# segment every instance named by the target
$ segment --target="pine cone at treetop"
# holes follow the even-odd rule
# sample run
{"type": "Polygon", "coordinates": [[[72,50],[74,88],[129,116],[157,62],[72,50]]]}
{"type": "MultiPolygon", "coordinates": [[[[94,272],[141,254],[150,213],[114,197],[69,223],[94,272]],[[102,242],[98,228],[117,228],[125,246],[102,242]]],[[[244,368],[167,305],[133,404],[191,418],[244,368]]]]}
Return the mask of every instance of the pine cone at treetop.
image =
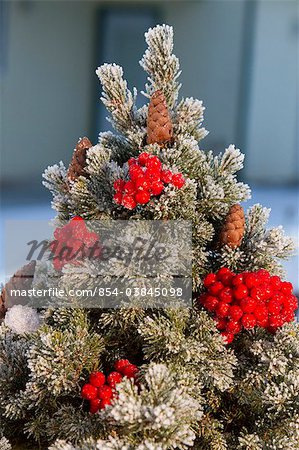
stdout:
{"type": "Polygon", "coordinates": [[[148,110],[147,129],[147,144],[163,144],[170,141],[172,137],[173,133],[173,128],[171,119],[166,102],[165,96],[161,90],[157,90],[151,97],[148,110]]]}
{"type": "Polygon", "coordinates": [[[26,302],[27,296],[22,296],[12,295],[11,290],[18,290],[22,291],[26,290],[27,291],[32,288],[32,282],[35,270],[36,261],[32,261],[24,266],[15,273],[9,280],[5,285],[2,290],[0,296],[0,319],[4,319],[7,308],[13,306],[15,303],[20,304],[26,302]]]}
{"type": "Polygon", "coordinates": [[[220,232],[219,240],[220,246],[226,245],[232,248],[237,248],[241,243],[244,235],[245,229],[245,220],[244,211],[241,205],[236,204],[231,206],[227,215],[223,226],[220,232]]]}
{"type": "Polygon", "coordinates": [[[86,165],[86,156],[87,150],[93,145],[87,137],[84,137],[79,139],[73,154],[68,170],[68,179],[73,181],[77,179],[80,175],[86,175],[85,169],[86,165]]]}

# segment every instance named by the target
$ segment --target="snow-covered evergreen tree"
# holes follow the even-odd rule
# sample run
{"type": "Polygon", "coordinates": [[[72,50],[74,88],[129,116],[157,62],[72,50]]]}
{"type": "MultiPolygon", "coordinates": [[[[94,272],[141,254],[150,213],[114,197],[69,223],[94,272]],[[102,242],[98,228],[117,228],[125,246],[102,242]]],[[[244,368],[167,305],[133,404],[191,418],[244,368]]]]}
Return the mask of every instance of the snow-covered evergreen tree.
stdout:
{"type": "MultiPolygon", "coordinates": [[[[0,329],[0,381],[1,449],[9,449],[11,444],[27,441],[34,449],[38,446],[55,450],[165,450],[169,449],[252,450],[299,449],[299,328],[295,322],[283,325],[273,334],[262,328],[240,332],[232,344],[228,346],[210,314],[195,301],[192,307],[143,308],[139,303],[108,309],[57,308],[61,299],[52,298],[48,309],[36,314],[10,310],[0,329]],[[118,358],[126,358],[140,367],[138,385],[126,377],[116,386],[117,394],[111,404],[92,415],[81,397],[81,389],[91,372],[102,370],[108,373],[118,358]]],[[[103,88],[102,100],[107,109],[115,132],[100,133],[97,145],[89,146],[78,176],[69,176],[69,171],[62,162],[46,169],[43,184],[52,191],[57,227],[76,216],[89,220],[187,220],[192,222],[192,280],[195,300],[203,290],[204,276],[225,266],[236,273],[266,269],[273,275],[282,275],[280,260],[290,257],[294,246],[280,228],[266,229],[269,210],[257,205],[247,211],[242,242],[238,246],[218,245],[219,232],[232,206],[248,199],[250,194],[249,186],[238,181],[236,173],[243,167],[243,154],[232,145],[216,156],[200,149],[200,142],[208,132],[202,127],[204,108],[201,101],[191,98],[179,99],[179,61],[173,53],[173,28],[163,25],[149,30],[145,35],[148,47],[140,63],[149,76],[144,95],[152,100],[154,93],[162,93],[165,102],[163,106],[170,138],[162,144],[148,140],[148,105],[138,109],[135,104],[137,92],[128,90],[121,66],[106,63],[96,71],[103,88]],[[115,200],[115,181],[128,178],[129,168],[128,161],[143,153],[157,156],[166,169],[184,179],[178,190],[170,183],[148,201],[129,208],[115,200]]],[[[59,280],[60,287],[80,286],[98,269],[93,262],[84,261],[84,276],[78,274],[77,265],[66,264],[59,280]]],[[[37,264],[34,282],[36,286],[53,284],[53,263],[41,263],[37,264]]],[[[129,265],[122,273],[129,277],[129,265]]]]}

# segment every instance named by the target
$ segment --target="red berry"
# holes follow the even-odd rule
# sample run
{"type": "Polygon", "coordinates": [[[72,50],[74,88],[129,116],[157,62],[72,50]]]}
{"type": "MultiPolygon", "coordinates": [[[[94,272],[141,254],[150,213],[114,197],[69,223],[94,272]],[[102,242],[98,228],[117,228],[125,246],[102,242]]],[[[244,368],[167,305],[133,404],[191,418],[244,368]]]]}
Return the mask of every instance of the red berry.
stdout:
{"type": "Polygon", "coordinates": [[[293,290],[293,286],[292,283],[288,282],[285,282],[285,281],[281,283],[281,287],[280,290],[283,294],[288,295],[292,294],[293,290]]]}
{"type": "Polygon", "coordinates": [[[230,344],[234,339],[234,334],[229,332],[225,332],[227,331],[221,333],[221,334],[223,337],[226,344],[230,344]]]}
{"type": "Polygon", "coordinates": [[[135,194],[136,190],[135,184],[131,181],[127,181],[129,182],[126,182],[124,186],[124,190],[126,193],[127,194],[131,195],[135,194]]]}
{"type": "Polygon", "coordinates": [[[70,223],[65,226],[65,237],[67,241],[70,237],[81,239],[82,239],[87,232],[88,235],[88,231],[85,224],[84,219],[78,217],[78,216],[74,218],[73,218],[70,223]]]}
{"type": "Polygon", "coordinates": [[[269,327],[272,328],[277,328],[282,326],[283,324],[283,320],[282,316],[278,314],[279,315],[274,315],[269,318],[269,327]]]}
{"type": "Polygon", "coordinates": [[[265,300],[265,294],[263,289],[259,287],[253,287],[250,292],[250,296],[260,302],[265,300]]]}
{"type": "Polygon", "coordinates": [[[73,221],[84,221],[84,219],[83,218],[79,216],[76,216],[71,219],[73,221]]]}
{"type": "Polygon", "coordinates": [[[90,374],[89,381],[93,386],[98,387],[103,386],[105,383],[105,375],[101,372],[94,372],[90,374]]]}
{"type": "Polygon", "coordinates": [[[254,312],[257,306],[257,304],[256,300],[250,297],[246,297],[248,298],[245,298],[240,301],[240,306],[242,309],[244,313],[250,313],[254,312]]]}
{"type": "Polygon", "coordinates": [[[162,170],[161,173],[161,179],[164,183],[168,184],[171,183],[173,174],[172,173],[170,170],[162,170]]]}
{"type": "Polygon", "coordinates": [[[136,208],[137,204],[135,198],[133,196],[126,194],[125,194],[122,199],[122,205],[126,208],[130,210],[136,208]]]}
{"type": "Polygon", "coordinates": [[[233,298],[233,292],[231,288],[227,287],[226,287],[220,291],[219,296],[219,300],[223,302],[230,303],[232,302],[233,298]]]}
{"type": "Polygon", "coordinates": [[[150,156],[147,161],[146,163],[146,167],[149,169],[155,169],[161,171],[161,170],[162,165],[161,162],[157,156],[150,156]]]}
{"type": "Polygon", "coordinates": [[[98,388],[97,397],[101,399],[102,400],[107,399],[111,399],[113,395],[113,392],[111,386],[107,385],[104,385],[98,388]]]}
{"type": "Polygon", "coordinates": [[[238,284],[234,289],[234,295],[235,299],[240,300],[248,296],[248,290],[245,284],[238,284]]]}
{"type": "Polygon", "coordinates": [[[139,177],[143,176],[143,171],[141,167],[137,165],[131,165],[129,169],[129,174],[132,181],[136,181],[139,177]]]}
{"type": "Polygon", "coordinates": [[[145,152],[142,152],[138,157],[138,162],[143,166],[145,166],[147,162],[148,161],[150,156],[149,153],[145,152]]]}
{"type": "Polygon", "coordinates": [[[278,276],[271,276],[270,278],[270,282],[274,290],[280,290],[282,282],[281,281],[280,277],[278,276]]]}
{"type": "Polygon", "coordinates": [[[70,260],[74,259],[74,257],[73,255],[80,250],[81,247],[82,249],[82,241],[78,239],[72,238],[70,238],[67,242],[67,246],[71,251],[70,256],[69,254],[70,260]]]}
{"type": "Polygon", "coordinates": [[[291,295],[290,298],[289,303],[291,308],[295,310],[298,308],[298,300],[296,296],[295,295],[291,295]]]}
{"type": "Polygon", "coordinates": [[[264,269],[261,269],[256,272],[256,273],[261,283],[268,282],[270,281],[270,275],[268,271],[264,269]]]}
{"type": "Polygon", "coordinates": [[[225,330],[227,323],[226,319],[224,319],[216,318],[215,320],[216,324],[216,328],[219,330],[225,330]]]}
{"type": "Polygon", "coordinates": [[[217,296],[223,288],[224,287],[222,283],[218,281],[208,287],[208,291],[213,295],[217,296]]]}
{"type": "Polygon", "coordinates": [[[162,182],[160,181],[154,181],[151,185],[151,193],[154,195],[160,195],[162,192],[164,188],[164,186],[162,182]]]}
{"type": "Polygon", "coordinates": [[[217,317],[222,318],[224,318],[228,316],[228,312],[230,307],[228,303],[219,302],[219,303],[216,308],[216,313],[217,317]]]}
{"type": "Polygon", "coordinates": [[[229,274],[221,276],[221,281],[224,285],[225,286],[230,287],[232,286],[232,282],[234,275],[232,274],[230,275],[229,274]]]}
{"type": "Polygon", "coordinates": [[[292,296],[286,296],[283,300],[283,304],[285,308],[289,308],[295,311],[297,309],[298,305],[298,301],[296,296],[294,295],[290,295],[292,296]]]}
{"type": "Polygon", "coordinates": [[[216,274],[213,273],[209,273],[204,279],[204,286],[207,288],[211,285],[215,283],[217,279],[216,274]]]}
{"type": "Polygon", "coordinates": [[[150,181],[151,183],[155,181],[160,181],[161,176],[160,175],[160,171],[155,168],[149,168],[145,171],[145,175],[146,179],[150,181]]]}
{"type": "Polygon", "coordinates": [[[262,305],[258,305],[255,309],[254,314],[257,320],[262,319],[266,317],[267,319],[268,315],[268,311],[267,307],[262,305]]]}
{"type": "Polygon", "coordinates": [[[269,319],[270,318],[266,317],[265,318],[257,320],[256,325],[263,328],[267,328],[269,325],[269,319]]]}
{"type": "Polygon", "coordinates": [[[99,398],[95,398],[95,399],[90,400],[90,405],[89,403],[90,407],[89,410],[91,414],[94,414],[100,409],[101,401],[99,398]]]}
{"type": "Polygon", "coordinates": [[[234,274],[227,268],[222,268],[218,270],[217,275],[217,279],[222,282],[225,286],[231,286],[232,278],[233,280],[234,274]]]}
{"type": "Polygon", "coordinates": [[[254,273],[248,273],[245,277],[245,278],[244,282],[248,289],[250,289],[256,286],[258,286],[259,282],[258,276],[254,273]]]}
{"type": "Polygon", "coordinates": [[[136,194],[135,198],[137,203],[140,204],[144,204],[148,203],[150,199],[150,195],[148,191],[138,191],[136,194]]]}
{"type": "Polygon", "coordinates": [[[256,319],[254,315],[250,314],[244,314],[242,318],[242,325],[243,325],[245,329],[253,329],[256,324],[256,319]]]}
{"type": "Polygon", "coordinates": [[[171,184],[177,188],[180,189],[184,186],[185,182],[185,180],[182,174],[180,173],[172,175],[172,179],[171,184]]]}
{"type": "Polygon", "coordinates": [[[235,275],[232,280],[232,285],[235,286],[235,287],[240,285],[243,284],[243,274],[237,274],[239,275],[235,275]]]}
{"type": "Polygon", "coordinates": [[[270,300],[267,307],[268,307],[268,312],[275,315],[280,313],[281,309],[281,305],[277,302],[274,300],[270,300]]]}
{"type": "Polygon", "coordinates": [[[216,274],[218,279],[221,279],[221,276],[224,275],[230,274],[232,273],[230,269],[226,267],[224,267],[220,268],[217,272],[217,274],[216,274]]]}
{"type": "Polygon", "coordinates": [[[257,321],[257,325],[261,327],[267,326],[268,322],[268,310],[266,306],[264,306],[260,305],[255,308],[254,315],[257,321]]]}
{"type": "Polygon", "coordinates": [[[89,400],[95,399],[97,396],[97,388],[94,386],[88,383],[82,387],[81,393],[81,397],[84,399],[89,400]]]}
{"type": "Polygon", "coordinates": [[[122,179],[119,179],[115,180],[113,185],[115,190],[118,191],[122,191],[124,187],[125,183],[126,182],[122,179]]]}
{"type": "Polygon", "coordinates": [[[294,311],[292,309],[284,308],[283,307],[281,314],[282,318],[284,322],[292,322],[294,319],[294,311]]]}
{"type": "Polygon", "coordinates": [[[204,307],[209,311],[215,311],[216,308],[219,302],[217,298],[213,296],[209,295],[208,295],[205,300],[204,303],[204,307]]]}
{"type": "Polygon", "coordinates": [[[231,333],[236,334],[240,332],[242,327],[241,326],[240,322],[232,320],[230,320],[227,322],[226,331],[231,333]]]}
{"type": "Polygon", "coordinates": [[[240,306],[234,305],[232,306],[230,306],[228,311],[228,315],[232,320],[236,321],[240,320],[243,314],[243,312],[240,306]]]}
{"type": "Polygon", "coordinates": [[[137,160],[133,157],[131,157],[128,161],[128,165],[130,166],[135,165],[137,164],[137,160]]]}
{"type": "Polygon", "coordinates": [[[58,241],[63,241],[68,238],[65,235],[65,229],[66,225],[63,227],[59,227],[55,229],[54,234],[54,238],[58,241]]]}
{"type": "Polygon", "coordinates": [[[120,192],[116,192],[118,193],[114,194],[113,199],[115,203],[120,205],[122,202],[123,194],[120,192]]]}
{"type": "Polygon", "coordinates": [[[149,190],[151,186],[151,185],[149,181],[147,180],[145,176],[142,176],[136,180],[135,185],[137,189],[142,188],[140,189],[149,190]]]}
{"type": "Polygon", "coordinates": [[[265,300],[268,300],[273,294],[273,289],[271,285],[267,282],[268,283],[263,283],[259,286],[262,290],[263,292],[263,296],[265,300]]]}
{"type": "Polygon", "coordinates": [[[134,378],[137,374],[139,370],[138,370],[137,366],[133,365],[134,364],[129,364],[129,365],[123,368],[123,375],[129,378],[134,378]]]}
{"type": "Polygon", "coordinates": [[[115,362],[114,367],[116,371],[121,373],[122,375],[123,368],[131,364],[128,359],[120,359],[115,362]]]}
{"type": "Polygon", "coordinates": [[[122,376],[120,373],[113,371],[115,372],[111,372],[107,378],[107,383],[113,388],[115,388],[116,384],[120,383],[121,382],[123,377],[122,376]]]}
{"type": "Polygon", "coordinates": [[[284,304],[286,298],[282,293],[278,292],[272,296],[271,300],[272,300],[281,305],[284,304]]]}

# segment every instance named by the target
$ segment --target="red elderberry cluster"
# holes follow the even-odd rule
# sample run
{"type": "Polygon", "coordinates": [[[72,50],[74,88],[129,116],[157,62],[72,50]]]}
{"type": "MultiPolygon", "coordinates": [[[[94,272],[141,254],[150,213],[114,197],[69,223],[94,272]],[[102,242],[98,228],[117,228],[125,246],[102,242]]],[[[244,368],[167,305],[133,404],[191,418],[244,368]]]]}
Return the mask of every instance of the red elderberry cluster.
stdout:
{"type": "Polygon", "coordinates": [[[217,328],[221,331],[227,343],[231,343],[234,339],[234,335],[238,334],[242,329],[251,329],[256,326],[264,328],[273,333],[285,323],[293,321],[298,304],[297,298],[293,294],[293,285],[289,282],[281,281],[280,277],[276,276],[270,276],[269,272],[263,269],[255,272],[245,272],[236,275],[227,268],[222,268],[216,273],[211,273],[206,276],[204,280],[204,285],[207,291],[199,297],[200,302],[206,310],[212,313],[217,324],[217,328]]]}
{"type": "Polygon", "coordinates": [[[53,265],[56,270],[61,270],[66,263],[78,264],[79,261],[87,257],[91,259],[100,257],[101,251],[101,247],[99,243],[99,238],[97,234],[88,230],[85,223],[84,219],[78,216],[76,216],[65,225],[61,227],[55,228],[54,235],[55,240],[51,242],[51,246],[50,247],[53,259],[53,265]]]}
{"type": "Polygon", "coordinates": [[[139,370],[136,365],[131,364],[127,359],[123,359],[116,361],[114,366],[115,370],[106,376],[100,371],[91,373],[89,377],[89,383],[84,384],[81,391],[81,397],[84,399],[89,401],[89,407],[90,413],[94,414],[100,410],[111,404],[111,402],[116,395],[116,391],[115,389],[116,385],[122,381],[123,377],[132,378],[136,381],[139,370]]]}
{"type": "Polygon", "coordinates": [[[143,152],[136,158],[132,158],[128,161],[129,167],[129,180],[117,179],[114,183],[114,188],[116,192],[113,198],[116,204],[121,205],[130,210],[134,209],[138,204],[140,205],[147,204],[150,200],[151,196],[157,196],[161,194],[166,184],[171,184],[180,190],[185,185],[185,179],[181,173],[174,173],[169,170],[163,169],[160,159],[156,156],[143,152]]]}

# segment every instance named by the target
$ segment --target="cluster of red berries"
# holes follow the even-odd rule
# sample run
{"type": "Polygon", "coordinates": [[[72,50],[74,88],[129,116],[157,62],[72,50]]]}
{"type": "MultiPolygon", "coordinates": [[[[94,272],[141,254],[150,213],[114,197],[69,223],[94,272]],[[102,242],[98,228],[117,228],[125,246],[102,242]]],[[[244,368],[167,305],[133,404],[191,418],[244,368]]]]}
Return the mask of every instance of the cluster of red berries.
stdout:
{"type": "Polygon", "coordinates": [[[269,272],[263,269],[255,272],[244,272],[236,275],[227,268],[222,268],[216,273],[211,273],[206,276],[204,280],[204,285],[207,291],[199,297],[200,302],[204,308],[213,314],[217,324],[217,328],[221,331],[227,343],[231,343],[237,333],[243,329],[251,329],[257,326],[264,328],[273,333],[285,323],[293,321],[298,304],[297,298],[293,294],[293,285],[289,282],[281,281],[280,277],[276,276],[270,276],[269,272]]]}
{"type": "Polygon", "coordinates": [[[85,223],[84,219],[78,216],[76,216],[65,225],[61,227],[55,228],[54,235],[55,240],[51,242],[50,248],[53,258],[53,265],[56,270],[61,270],[66,263],[78,264],[79,260],[89,257],[90,258],[96,258],[100,257],[101,251],[101,247],[99,243],[99,238],[97,234],[88,230],[85,223]]]}
{"type": "Polygon", "coordinates": [[[131,210],[135,208],[139,203],[140,205],[147,204],[150,200],[151,196],[157,196],[161,194],[166,184],[171,184],[179,189],[183,187],[185,183],[185,179],[181,173],[174,173],[171,171],[162,168],[162,163],[158,157],[145,152],[143,152],[136,158],[130,158],[128,162],[129,166],[129,180],[117,179],[114,183],[114,188],[116,192],[113,198],[115,203],[131,210]]]}
{"type": "Polygon", "coordinates": [[[81,397],[89,401],[89,407],[90,413],[94,414],[100,410],[111,404],[112,399],[116,396],[115,386],[122,381],[123,377],[132,378],[136,381],[139,370],[136,365],[132,364],[126,359],[122,359],[115,362],[114,366],[115,370],[106,377],[103,372],[100,371],[91,373],[89,377],[89,383],[84,384],[81,391],[81,397]]]}

